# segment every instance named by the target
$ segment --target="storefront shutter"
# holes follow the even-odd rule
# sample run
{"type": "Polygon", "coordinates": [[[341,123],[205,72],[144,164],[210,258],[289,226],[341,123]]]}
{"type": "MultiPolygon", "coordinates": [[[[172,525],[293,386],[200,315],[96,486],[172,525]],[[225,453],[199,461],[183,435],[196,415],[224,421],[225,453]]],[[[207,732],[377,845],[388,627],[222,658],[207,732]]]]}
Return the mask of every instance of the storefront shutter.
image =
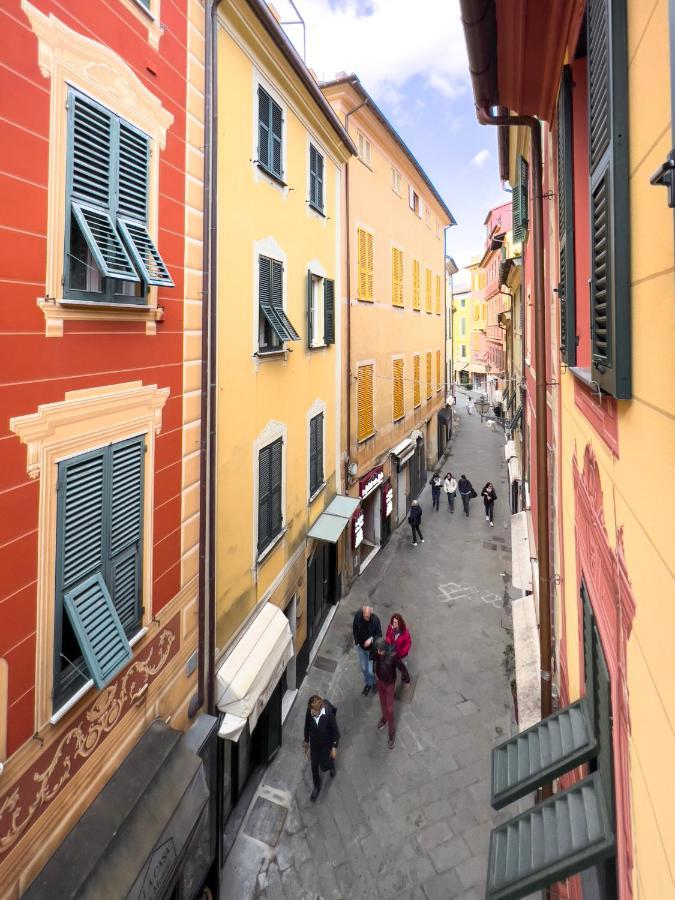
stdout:
{"type": "Polygon", "coordinates": [[[514,242],[522,242],[526,240],[529,223],[529,163],[520,155],[517,162],[517,179],[512,196],[512,232],[514,242]]]}
{"type": "Polygon", "coordinates": [[[559,241],[559,273],[558,296],[560,311],[560,348],[563,361],[570,366],[576,365],[576,327],[574,227],[573,172],[572,114],[572,83],[570,66],[563,68],[557,114],[558,207],[559,241]]]}
{"type": "Polygon", "coordinates": [[[361,441],[369,437],[374,432],[373,399],[373,364],[358,367],[358,440],[361,441]]]}
{"type": "Polygon", "coordinates": [[[589,81],[589,170],[590,174],[591,310],[592,377],[602,389],[619,399],[629,398],[631,394],[630,220],[628,182],[627,37],[626,0],[589,0],[587,8],[587,30],[589,81]]]}
{"type": "Polygon", "coordinates": [[[414,378],[413,393],[414,407],[420,406],[421,401],[421,386],[420,382],[421,378],[420,367],[420,355],[415,355],[413,360],[414,364],[414,378]]]}
{"type": "Polygon", "coordinates": [[[144,483],[145,437],[136,437],[126,441],[114,444],[111,449],[110,504],[110,525],[108,543],[108,573],[107,582],[111,587],[113,603],[128,637],[137,630],[141,617],[141,586],[140,571],[141,565],[144,483]]]}
{"type": "Polygon", "coordinates": [[[403,417],[405,413],[404,388],[404,382],[403,378],[404,372],[404,359],[394,359],[392,364],[393,374],[393,420],[395,421],[403,417]]]}
{"type": "Polygon", "coordinates": [[[330,345],[335,343],[335,284],[333,279],[324,279],[324,344],[330,345]]]}

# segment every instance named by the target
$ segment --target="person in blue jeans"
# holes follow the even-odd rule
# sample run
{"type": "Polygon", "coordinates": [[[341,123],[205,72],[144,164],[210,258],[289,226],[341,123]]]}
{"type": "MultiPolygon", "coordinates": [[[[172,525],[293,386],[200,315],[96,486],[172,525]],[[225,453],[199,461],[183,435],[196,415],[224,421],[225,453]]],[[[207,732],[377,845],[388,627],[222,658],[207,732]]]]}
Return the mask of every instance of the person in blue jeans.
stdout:
{"type": "Polygon", "coordinates": [[[363,675],[365,684],[362,692],[365,697],[376,688],[376,679],[373,669],[373,663],[371,657],[374,641],[382,636],[382,630],[380,620],[373,612],[372,607],[364,606],[355,613],[353,621],[353,636],[359,659],[360,668],[363,675]]]}

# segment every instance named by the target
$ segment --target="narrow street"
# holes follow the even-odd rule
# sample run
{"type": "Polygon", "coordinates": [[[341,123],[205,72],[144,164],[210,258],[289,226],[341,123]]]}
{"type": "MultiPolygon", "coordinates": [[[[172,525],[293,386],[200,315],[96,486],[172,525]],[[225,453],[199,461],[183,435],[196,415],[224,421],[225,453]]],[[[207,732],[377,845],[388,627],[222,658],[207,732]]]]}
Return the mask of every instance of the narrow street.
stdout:
{"type": "Polygon", "coordinates": [[[408,525],[400,527],[340,605],[285,724],[283,746],[263,778],[222,873],[226,897],[304,900],[399,898],[442,900],[483,897],[489,830],[498,818],[489,808],[490,746],[511,732],[513,720],[509,681],[503,664],[505,647],[510,643],[510,543],[503,433],[481,426],[478,414],[467,418],[465,394],[459,392],[459,426],[441,472],[465,473],[478,493],[489,478],[498,491],[494,529],[486,522],[480,497],[473,501],[468,521],[458,503],[452,516],[443,493],[439,512],[432,511],[430,487],[422,495],[424,544],[412,547],[408,525]],[[394,611],[403,613],[414,639],[408,665],[414,680],[411,692],[396,703],[397,738],[394,750],[388,750],[386,731],[375,729],[380,715],[378,696],[361,696],[362,681],[351,637],[352,614],[363,604],[371,605],[385,627],[394,611]],[[308,697],[316,692],[337,704],[341,739],[336,780],[324,775],[318,802],[310,803],[311,771],[302,753],[303,723],[308,697]]]}

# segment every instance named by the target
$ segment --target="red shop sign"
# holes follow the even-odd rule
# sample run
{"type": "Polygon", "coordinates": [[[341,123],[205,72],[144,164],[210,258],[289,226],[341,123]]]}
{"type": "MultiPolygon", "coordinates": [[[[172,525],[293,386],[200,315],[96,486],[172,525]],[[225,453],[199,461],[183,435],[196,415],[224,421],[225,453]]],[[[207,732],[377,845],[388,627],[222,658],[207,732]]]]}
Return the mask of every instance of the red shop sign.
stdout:
{"type": "Polygon", "coordinates": [[[372,470],[365,476],[359,480],[359,496],[363,499],[383,484],[384,478],[383,468],[379,466],[372,470]]]}

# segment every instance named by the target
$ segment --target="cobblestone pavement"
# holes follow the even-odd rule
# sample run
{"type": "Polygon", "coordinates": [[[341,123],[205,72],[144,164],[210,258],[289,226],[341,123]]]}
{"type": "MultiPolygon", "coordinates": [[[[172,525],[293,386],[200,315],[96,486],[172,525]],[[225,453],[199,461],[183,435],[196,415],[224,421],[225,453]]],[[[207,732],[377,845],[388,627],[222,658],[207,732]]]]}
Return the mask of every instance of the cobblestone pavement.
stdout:
{"type": "Polygon", "coordinates": [[[510,554],[508,496],[502,434],[480,425],[479,416],[467,417],[463,400],[459,409],[460,424],[442,471],[468,475],[478,493],[489,478],[498,491],[494,529],[486,522],[480,497],[473,502],[469,520],[457,507],[451,516],[443,493],[439,512],[432,511],[429,487],[422,494],[424,544],[412,547],[407,524],[398,529],[341,603],[284,727],[283,747],[266,772],[257,794],[288,809],[276,847],[240,831],[223,872],[224,895],[239,900],[330,900],[404,900],[476,900],[484,895],[489,829],[507,815],[493,812],[489,804],[491,746],[514,729],[509,679],[504,668],[505,648],[511,643],[509,590],[510,554]],[[388,750],[386,730],[375,729],[380,715],[378,696],[362,697],[362,678],[350,635],[353,612],[367,601],[386,624],[393,612],[402,612],[414,638],[409,663],[414,685],[395,705],[398,729],[395,749],[388,750]],[[337,706],[341,738],[336,779],[325,776],[318,802],[310,803],[311,772],[301,750],[306,699],[315,692],[328,697],[337,706]]]}

